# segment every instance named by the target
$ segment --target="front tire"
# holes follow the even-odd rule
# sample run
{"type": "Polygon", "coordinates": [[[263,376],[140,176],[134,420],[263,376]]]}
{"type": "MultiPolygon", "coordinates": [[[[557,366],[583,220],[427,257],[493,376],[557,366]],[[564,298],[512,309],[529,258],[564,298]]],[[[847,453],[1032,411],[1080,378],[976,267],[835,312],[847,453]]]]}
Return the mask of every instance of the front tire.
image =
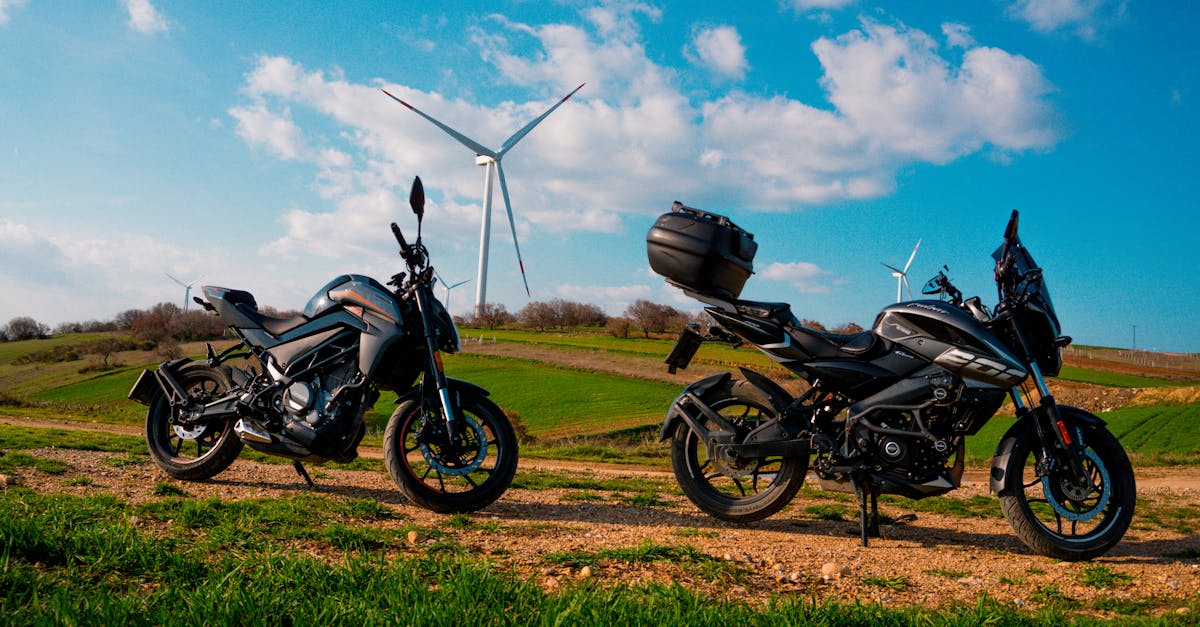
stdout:
{"type": "MultiPolygon", "coordinates": [[[[742,461],[736,467],[707,456],[707,448],[686,422],[680,419],[671,438],[670,458],[676,479],[686,496],[698,507],[713,517],[730,522],[743,523],[762,520],[778,512],[790,502],[802,485],[808,465],[808,457],[793,458],[769,457],[742,461]]],[[[727,420],[737,424],[741,438],[762,423],[776,417],[769,402],[751,383],[731,379],[703,393],[701,400],[727,420]]],[[[717,428],[714,424],[705,428],[717,428]]]]}
{"type": "Polygon", "coordinates": [[[999,493],[1000,504],[1007,519],[1021,541],[1037,553],[1066,561],[1088,560],[1102,555],[1120,541],[1132,520],[1136,495],[1135,479],[1130,462],[1120,443],[1105,427],[1098,425],[1070,426],[1073,436],[1080,439],[1085,446],[1083,464],[1088,478],[1079,486],[1065,476],[1065,469],[1038,476],[1036,469],[1042,460],[1042,449],[1034,428],[1023,429],[1007,436],[999,449],[1010,452],[1003,465],[1006,485],[999,493]]]}
{"type": "Polygon", "coordinates": [[[439,406],[423,407],[420,400],[405,401],[399,405],[389,420],[384,436],[384,459],[389,473],[403,494],[415,504],[438,513],[465,513],[482,509],[497,500],[510,485],[517,467],[518,443],[510,422],[497,405],[481,395],[452,390],[451,397],[457,399],[458,433],[453,440],[446,437],[446,423],[439,406]]]}
{"type": "MultiPolygon", "coordinates": [[[[172,408],[164,395],[160,392],[151,403],[145,422],[145,433],[150,456],[161,469],[173,478],[190,481],[205,480],[223,471],[235,460],[244,446],[233,430],[234,419],[214,420],[192,429],[172,424],[172,408]]],[[[226,371],[212,368],[202,363],[192,363],[181,367],[174,376],[187,395],[196,403],[203,404],[225,395],[233,388],[226,371]]]]}

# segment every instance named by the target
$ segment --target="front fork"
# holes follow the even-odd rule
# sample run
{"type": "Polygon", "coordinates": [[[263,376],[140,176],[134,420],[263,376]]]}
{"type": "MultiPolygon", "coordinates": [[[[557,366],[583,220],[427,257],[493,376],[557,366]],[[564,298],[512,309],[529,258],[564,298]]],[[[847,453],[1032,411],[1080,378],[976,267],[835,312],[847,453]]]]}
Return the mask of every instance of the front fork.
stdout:
{"type": "MultiPolygon", "coordinates": [[[[1084,447],[1077,433],[1073,437],[1069,426],[1064,420],[1036,362],[1032,362],[1030,366],[1031,376],[1039,395],[1037,408],[1033,408],[1024,401],[1023,389],[1015,386],[1010,391],[1016,410],[1016,418],[1033,420],[1042,448],[1042,459],[1044,465],[1050,460],[1061,460],[1076,481],[1081,482],[1086,479],[1086,471],[1083,466],[1084,447]],[[1051,448],[1056,448],[1064,453],[1061,456],[1051,454],[1051,448]],[[1058,446],[1052,447],[1055,442],[1058,446]]],[[[1050,467],[1037,468],[1039,476],[1046,474],[1050,467]]]]}
{"type": "Polygon", "coordinates": [[[433,377],[446,422],[448,436],[452,438],[456,432],[458,418],[454,409],[440,353],[437,347],[437,335],[430,318],[429,295],[427,285],[422,285],[416,289],[416,299],[422,323],[426,346],[430,361],[428,371],[433,377]]]}

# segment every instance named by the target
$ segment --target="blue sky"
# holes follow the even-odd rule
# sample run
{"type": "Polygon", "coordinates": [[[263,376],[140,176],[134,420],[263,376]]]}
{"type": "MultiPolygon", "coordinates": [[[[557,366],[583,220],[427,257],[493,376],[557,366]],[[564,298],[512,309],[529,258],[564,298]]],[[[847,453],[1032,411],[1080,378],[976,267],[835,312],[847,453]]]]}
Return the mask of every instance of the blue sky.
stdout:
{"type": "MultiPolygon", "coordinates": [[[[421,175],[431,199],[424,230],[436,265],[447,281],[473,280],[452,294],[451,310],[465,313],[473,300],[483,175],[469,151],[378,91],[384,87],[485,145],[495,146],[579,83],[588,85],[513,149],[504,161],[533,298],[591,301],[616,314],[638,297],[698,309],[647,269],[645,231],[675,201],[726,214],[757,235],[760,256],[742,298],[790,302],[797,315],[832,325],[850,321],[866,325],[895,297],[895,281],[880,263],[902,264],[919,238],[924,240],[909,273],[915,288],[946,263],[962,290],[994,304],[990,259],[1011,209],[1022,211],[1022,237],[1046,271],[1066,332],[1085,344],[1130,346],[1135,324],[1138,348],[1200,352],[1200,331],[1189,322],[1200,306],[1197,211],[1198,5],[1183,1],[1015,0],[922,3],[818,0],[747,3],[693,2],[290,3],[0,0],[0,290],[0,322],[25,314],[47,323],[110,317],[123,309],[182,299],[182,290],[163,274],[253,291],[264,304],[296,309],[336,273],[359,272],[385,279],[399,269],[387,223],[416,230],[404,202],[412,176],[421,175]]],[[[488,298],[516,312],[527,303],[502,210],[495,215],[488,298]]]]}

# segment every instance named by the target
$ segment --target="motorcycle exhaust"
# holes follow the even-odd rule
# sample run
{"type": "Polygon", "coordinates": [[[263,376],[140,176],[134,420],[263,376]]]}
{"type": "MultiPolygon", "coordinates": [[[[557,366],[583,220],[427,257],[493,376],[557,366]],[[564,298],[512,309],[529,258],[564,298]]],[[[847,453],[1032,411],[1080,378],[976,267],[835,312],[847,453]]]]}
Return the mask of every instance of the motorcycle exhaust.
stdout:
{"type": "Polygon", "coordinates": [[[271,436],[267,433],[258,429],[257,426],[247,422],[243,419],[239,419],[234,427],[234,431],[242,440],[270,444],[274,441],[271,436]]]}

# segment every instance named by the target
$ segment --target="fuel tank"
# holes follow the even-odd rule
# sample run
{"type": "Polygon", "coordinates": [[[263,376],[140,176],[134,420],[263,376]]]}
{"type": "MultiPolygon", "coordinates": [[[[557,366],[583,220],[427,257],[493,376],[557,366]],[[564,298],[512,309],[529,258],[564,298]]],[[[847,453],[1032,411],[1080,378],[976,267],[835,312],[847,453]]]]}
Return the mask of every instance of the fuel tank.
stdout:
{"type": "Polygon", "coordinates": [[[894,343],[901,348],[965,378],[1007,388],[1018,384],[1028,376],[1028,369],[997,337],[970,314],[959,308],[941,301],[924,300],[894,304],[884,309],[876,319],[873,329],[876,334],[894,343]]]}
{"type": "Polygon", "coordinates": [[[306,318],[315,318],[334,306],[357,307],[395,323],[401,321],[401,313],[395,300],[387,289],[372,278],[361,275],[347,274],[335,278],[320,289],[308,302],[303,312],[306,318]]]}

